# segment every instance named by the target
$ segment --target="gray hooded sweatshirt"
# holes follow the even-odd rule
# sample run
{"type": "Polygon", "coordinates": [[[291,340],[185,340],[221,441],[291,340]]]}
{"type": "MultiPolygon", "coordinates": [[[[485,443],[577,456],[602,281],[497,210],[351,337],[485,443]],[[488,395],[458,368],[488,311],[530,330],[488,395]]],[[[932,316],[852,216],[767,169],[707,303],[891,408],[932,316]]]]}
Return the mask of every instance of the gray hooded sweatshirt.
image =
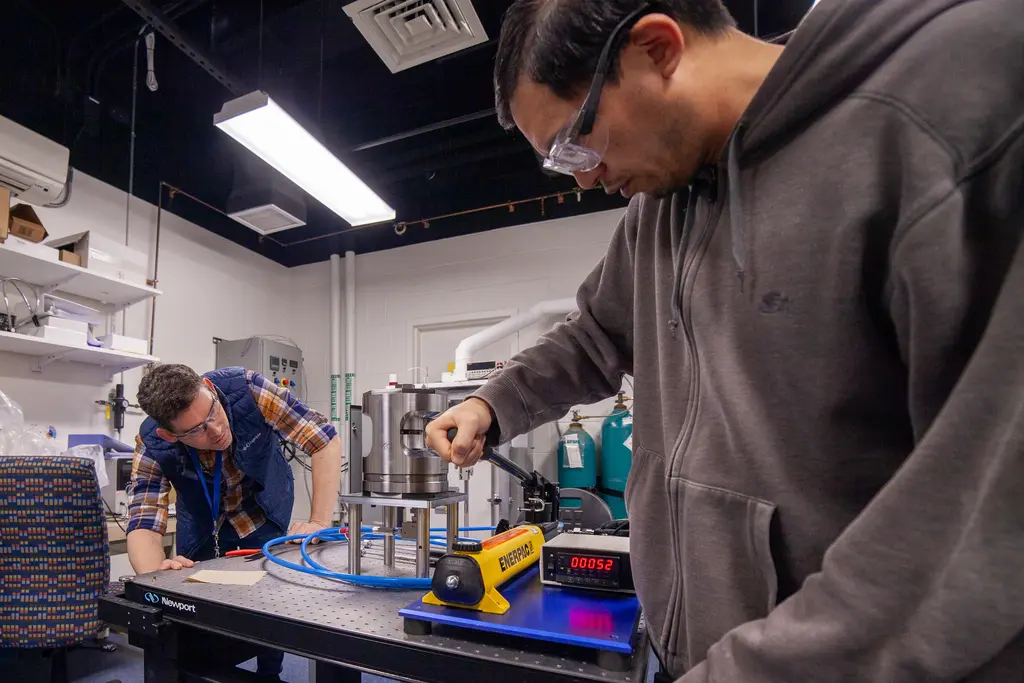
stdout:
{"type": "Polygon", "coordinates": [[[561,416],[572,406],[612,396],[625,372],[635,376],[634,459],[626,494],[632,532],[633,571],[654,646],[669,673],[687,683],[1024,682],[1024,214],[1024,0],[823,0],[804,20],[737,126],[721,162],[698,173],[691,189],[664,200],[634,197],[604,259],[578,290],[578,311],[513,360],[478,393],[494,410],[503,441],[561,416]]]}

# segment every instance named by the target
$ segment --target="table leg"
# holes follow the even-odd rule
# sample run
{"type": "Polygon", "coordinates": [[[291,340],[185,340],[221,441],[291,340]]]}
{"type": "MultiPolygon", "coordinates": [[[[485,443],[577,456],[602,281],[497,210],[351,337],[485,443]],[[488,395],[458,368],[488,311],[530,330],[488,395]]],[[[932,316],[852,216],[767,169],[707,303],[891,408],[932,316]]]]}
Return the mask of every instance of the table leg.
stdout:
{"type": "Polygon", "coordinates": [[[361,574],[361,539],[362,509],[361,505],[353,504],[348,506],[349,526],[348,533],[349,569],[349,573],[356,575],[361,574]]]}
{"type": "Polygon", "coordinates": [[[419,508],[412,511],[416,525],[417,546],[416,557],[416,576],[422,578],[427,578],[429,574],[430,544],[429,532],[430,522],[430,508],[419,508]]]}
{"type": "Polygon", "coordinates": [[[144,654],[143,663],[143,683],[179,683],[182,675],[175,652],[176,636],[172,628],[165,639],[145,637],[134,634],[129,635],[130,644],[141,648],[144,654]]]}
{"type": "Polygon", "coordinates": [[[312,673],[310,683],[360,683],[362,679],[362,675],[360,671],[318,661],[314,661],[311,669],[312,673]]]}

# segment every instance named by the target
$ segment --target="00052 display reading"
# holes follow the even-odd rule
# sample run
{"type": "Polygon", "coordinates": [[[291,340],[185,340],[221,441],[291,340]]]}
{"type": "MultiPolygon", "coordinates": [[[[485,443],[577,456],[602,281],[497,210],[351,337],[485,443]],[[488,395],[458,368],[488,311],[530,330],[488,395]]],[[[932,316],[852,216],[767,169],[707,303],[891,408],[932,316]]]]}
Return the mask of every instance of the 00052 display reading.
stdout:
{"type": "Polygon", "coordinates": [[[558,564],[559,573],[567,573],[572,574],[579,573],[593,576],[600,575],[612,575],[617,573],[618,567],[618,559],[610,557],[595,556],[569,553],[559,553],[558,564]]]}
{"type": "Polygon", "coordinates": [[[570,568],[575,569],[598,570],[596,571],[608,572],[612,571],[614,566],[614,560],[609,558],[598,558],[574,555],[570,557],[570,568]]]}

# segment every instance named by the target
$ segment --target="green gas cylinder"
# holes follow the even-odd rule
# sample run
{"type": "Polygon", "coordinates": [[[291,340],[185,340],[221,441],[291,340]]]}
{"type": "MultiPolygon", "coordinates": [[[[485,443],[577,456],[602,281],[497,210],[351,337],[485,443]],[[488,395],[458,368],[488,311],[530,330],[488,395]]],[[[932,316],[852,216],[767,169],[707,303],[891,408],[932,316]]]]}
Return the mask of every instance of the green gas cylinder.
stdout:
{"type": "Polygon", "coordinates": [[[571,488],[596,489],[598,460],[595,441],[583,427],[579,412],[573,411],[573,420],[558,442],[559,483],[560,488],[571,488]]]}
{"type": "Polygon", "coordinates": [[[601,496],[609,506],[616,519],[625,519],[627,515],[624,499],[626,484],[632,461],[632,429],[633,417],[625,403],[625,395],[620,392],[612,413],[603,423],[601,432],[602,446],[600,462],[601,473],[599,487],[601,496]]]}

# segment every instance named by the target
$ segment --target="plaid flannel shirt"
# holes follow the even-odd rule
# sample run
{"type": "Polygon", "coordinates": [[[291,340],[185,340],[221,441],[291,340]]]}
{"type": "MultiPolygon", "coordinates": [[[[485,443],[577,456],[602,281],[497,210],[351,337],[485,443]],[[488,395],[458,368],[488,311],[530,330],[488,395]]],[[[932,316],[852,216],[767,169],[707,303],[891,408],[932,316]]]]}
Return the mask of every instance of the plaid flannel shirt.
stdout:
{"type": "MultiPolygon", "coordinates": [[[[247,371],[246,378],[252,395],[264,418],[283,438],[312,456],[326,446],[338,434],[324,415],[306,406],[285,388],[274,384],[266,378],[253,371],[247,371]]],[[[162,534],[166,532],[171,484],[163,474],[157,461],[147,455],[141,436],[137,436],[129,498],[129,520],[127,530],[144,529],[162,534]]],[[[252,482],[234,463],[234,443],[231,448],[223,454],[222,466],[221,515],[218,523],[229,521],[240,539],[257,530],[266,518],[251,493],[252,482]]],[[[198,451],[203,469],[213,470],[216,460],[216,451],[198,451]]]]}

